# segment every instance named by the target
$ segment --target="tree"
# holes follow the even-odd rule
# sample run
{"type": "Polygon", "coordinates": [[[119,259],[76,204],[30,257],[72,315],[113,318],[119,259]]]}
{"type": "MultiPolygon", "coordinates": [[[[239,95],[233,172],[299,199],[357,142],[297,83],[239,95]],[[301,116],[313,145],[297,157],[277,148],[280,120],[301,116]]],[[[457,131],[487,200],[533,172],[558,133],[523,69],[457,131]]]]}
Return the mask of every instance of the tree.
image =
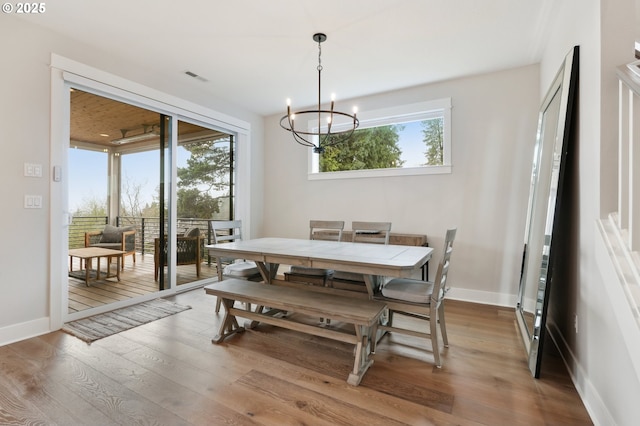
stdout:
{"type": "Polygon", "coordinates": [[[219,212],[220,204],[217,199],[230,196],[230,154],[229,145],[233,141],[229,139],[223,139],[198,141],[183,145],[183,148],[191,154],[186,167],[179,167],[177,172],[178,176],[178,199],[177,212],[179,217],[208,218],[213,217],[215,213],[219,212]],[[228,142],[220,146],[214,146],[223,142],[228,142]]]}
{"type": "Polygon", "coordinates": [[[423,139],[427,149],[425,153],[426,163],[423,165],[441,165],[444,163],[443,156],[443,117],[422,121],[421,123],[424,128],[422,131],[424,136],[423,139]]]}
{"type": "Polygon", "coordinates": [[[89,197],[83,197],[81,205],[73,212],[73,216],[103,217],[107,215],[107,204],[106,197],[100,199],[95,196],[91,196],[89,197]]]}
{"type": "Polygon", "coordinates": [[[219,205],[218,198],[213,197],[207,193],[201,191],[197,188],[182,188],[177,190],[177,211],[178,217],[185,218],[211,218],[215,212],[219,212],[219,205]]]}
{"type": "Polygon", "coordinates": [[[140,201],[143,188],[143,185],[134,181],[126,174],[122,183],[121,208],[121,216],[136,217],[142,217],[143,208],[140,201]]]}
{"type": "Polygon", "coordinates": [[[402,152],[398,144],[399,137],[398,132],[403,127],[398,125],[390,125],[357,130],[348,138],[343,135],[335,135],[331,145],[325,147],[325,151],[320,157],[320,170],[323,172],[401,167],[403,163],[401,156],[402,152]]]}

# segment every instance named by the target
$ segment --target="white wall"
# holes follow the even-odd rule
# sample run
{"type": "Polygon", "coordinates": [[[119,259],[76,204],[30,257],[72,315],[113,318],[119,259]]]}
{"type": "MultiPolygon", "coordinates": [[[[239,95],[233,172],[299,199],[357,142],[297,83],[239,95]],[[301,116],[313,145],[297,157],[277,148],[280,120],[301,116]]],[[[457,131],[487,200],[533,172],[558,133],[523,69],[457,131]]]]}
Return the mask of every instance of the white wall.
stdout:
{"type": "Polygon", "coordinates": [[[256,224],[252,232],[260,232],[262,197],[262,149],[263,121],[261,117],[238,108],[229,103],[204,96],[198,82],[187,79],[182,84],[177,77],[164,75],[162,70],[147,69],[142,65],[123,60],[26,22],[14,15],[0,14],[0,37],[3,41],[0,72],[0,139],[5,151],[0,158],[0,178],[2,182],[2,208],[0,212],[0,234],[6,243],[0,245],[0,344],[49,331],[49,304],[52,281],[49,262],[51,245],[58,247],[63,243],[48,240],[52,227],[50,223],[51,184],[50,173],[51,84],[50,57],[54,53],[160,91],[249,122],[252,129],[253,160],[250,166],[253,174],[251,222],[256,224]],[[24,162],[43,164],[44,169],[43,178],[23,177],[24,162]],[[23,209],[24,194],[43,195],[44,209],[23,209]]]}
{"type": "MultiPolygon", "coordinates": [[[[616,284],[611,275],[603,275],[597,267],[596,249],[598,237],[595,232],[597,219],[615,205],[615,175],[609,166],[616,163],[617,123],[617,83],[615,67],[633,60],[635,0],[571,0],[563,2],[554,2],[554,21],[541,63],[541,90],[546,90],[563,57],[573,45],[580,45],[580,72],[578,142],[576,149],[578,160],[571,189],[575,217],[570,225],[572,253],[565,253],[561,274],[566,280],[556,282],[550,298],[550,310],[547,324],[567,363],[575,385],[596,424],[636,425],[640,416],[640,407],[637,400],[640,393],[640,382],[634,371],[629,354],[625,350],[624,336],[615,320],[614,311],[625,307],[614,303],[608,294],[616,284]],[[578,316],[578,332],[574,327],[574,315],[578,316]]],[[[544,363],[541,372],[544,378],[544,363]]]]}
{"type": "Polygon", "coordinates": [[[447,97],[452,97],[452,152],[453,170],[452,174],[440,175],[313,181],[307,180],[307,150],[294,142],[290,134],[279,127],[279,116],[268,117],[265,127],[265,178],[264,235],[307,238],[309,219],[337,219],[347,221],[347,229],[352,220],[391,221],[394,232],[427,234],[430,245],[437,250],[434,256],[439,257],[446,227],[459,226],[450,278],[453,288],[451,297],[488,303],[515,306],[519,277],[533,148],[535,140],[539,99],[538,66],[521,68],[412,88],[359,99],[341,101],[345,106],[358,105],[359,112],[447,97]]]}

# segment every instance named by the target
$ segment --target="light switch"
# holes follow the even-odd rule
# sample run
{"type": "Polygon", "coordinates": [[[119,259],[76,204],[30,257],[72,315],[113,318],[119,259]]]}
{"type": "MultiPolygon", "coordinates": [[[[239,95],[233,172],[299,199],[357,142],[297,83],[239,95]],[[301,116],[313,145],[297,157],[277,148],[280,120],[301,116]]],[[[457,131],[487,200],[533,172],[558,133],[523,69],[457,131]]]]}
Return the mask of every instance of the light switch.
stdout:
{"type": "Polygon", "coordinates": [[[24,198],[24,208],[27,209],[38,209],[42,208],[42,196],[38,195],[25,195],[24,198]]]}
{"type": "Polygon", "coordinates": [[[24,176],[29,177],[42,177],[42,165],[40,164],[28,163],[24,163],[24,176]]]}

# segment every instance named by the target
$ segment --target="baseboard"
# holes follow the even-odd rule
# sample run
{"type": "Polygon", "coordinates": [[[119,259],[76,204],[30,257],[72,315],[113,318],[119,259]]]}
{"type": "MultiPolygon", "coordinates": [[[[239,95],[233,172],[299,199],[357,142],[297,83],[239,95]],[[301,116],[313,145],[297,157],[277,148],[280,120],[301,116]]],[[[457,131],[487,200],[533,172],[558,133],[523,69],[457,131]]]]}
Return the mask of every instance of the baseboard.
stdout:
{"type": "Polygon", "coordinates": [[[612,425],[616,424],[614,419],[606,406],[602,400],[597,389],[589,379],[584,370],[577,360],[560,331],[555,324],[547,322],[547,333],[557,348],[561,356],[572,381],[586,409],[595,425],[612,425]]]}
{"type": "Polygon", "coordinates": [[[515,308],[517,301],[517,295],[473,290],[456,287],[452,287],[449,293],[447,293],[447,298],[468,302],[515,308]]]}
{"type": "Polygon", "coordinates": [[[19,341],[38,336],[50,332],[50,317],[44,317],[42,318],[5,327],[0,329],[0,346],[2,346],[19,341]]]}

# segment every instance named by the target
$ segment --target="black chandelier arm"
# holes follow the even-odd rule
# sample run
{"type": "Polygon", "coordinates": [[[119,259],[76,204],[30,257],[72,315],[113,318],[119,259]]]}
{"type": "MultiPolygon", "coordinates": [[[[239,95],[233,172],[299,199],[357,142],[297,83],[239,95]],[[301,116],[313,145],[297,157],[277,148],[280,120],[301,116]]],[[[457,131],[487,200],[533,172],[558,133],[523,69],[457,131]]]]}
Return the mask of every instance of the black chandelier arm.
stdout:
{"type": "MultiPolygon", "coordinates": [[[[351,122],[351,129],[342,131],[335,133],[340,133],[353,132],[359,125],[359,119],[355,115],[337,111],[325,110],[307,110],[293,113],[296,118],[309,114],[310,115],[325,114],[330,115],[330,114],[343,116],[349,118],[351,122]]],[[[318,131],[316,132],[305,130],[294,129],[293,124],[293,120],[290,119],[290,115],[286,114],[280,119],[280,124],[283,129],[303,135],[314,136],[320,136],[322,133],[318,131]]],[[[314,119],[318,119],[315,116],[314,119]]]]}
{"type": "Polygon", "coordinates": [[[295,141],[299,144],[302,145],[306,147],[311,147],[316,148],[319,146],[317,146],[312,142],[306,139],[298,134],[294,131],[292,133],[295,141]]]}
{"type": "Polygon", "coordinates": [[[307,133],[299,132],[295,130],[293,120],[291,120],[291,116],[288,114],[281,118],[280,122],[280,126],[284,129],[291,132],[293,136],[295,141],[301,145],[308,147],[312,147],[316,148],[317,146],[312,142],[308,140],[300,134],[316,135],[312,133],[307,133]]]}
{"type": "Polygon", "coordinates": [[[347,139],[348,139],[352,136],[356,129],[352,128],[351,130],[342,132],[334,133],[329,133],[323,136],[320,146],[325,147],[335,146],[347,139]],[[340,140],[334,139],[332,142],[331,136],[336,136],[334,135],[339,135],[345,137],[340,140]]]}
{"type": "Polygon", "coordinates": [[[323,114],[327,114],[331,119],[328,124],[326,131],[323,133],[319,127],[317,131],[311,131],[299,129],[295,129],[294,121],[291,117],[295,115],[289,112],[282,117],[280,121],[280,126],[284,129],[292,133],[295,141],[299,144],[306,147],[312,147],[315,153],[321,154],[324,153],[324,147],[336,145],[338,142],[331,142],[331,135],[343,134],[349,139],[359,125],[359,121],[355,114],[353,115],[333,110],[306,110],[297,112],[296,111],[295,116],[316,115],[319,117],[323,114]],[[333,114],[347,117],[352,121],[350,129],[339,131],[335,133],[331,133],[331,129],[333,122],[333,114]],[[310,137],[318,137],[318,145],[310,140],[310,137]]]}

